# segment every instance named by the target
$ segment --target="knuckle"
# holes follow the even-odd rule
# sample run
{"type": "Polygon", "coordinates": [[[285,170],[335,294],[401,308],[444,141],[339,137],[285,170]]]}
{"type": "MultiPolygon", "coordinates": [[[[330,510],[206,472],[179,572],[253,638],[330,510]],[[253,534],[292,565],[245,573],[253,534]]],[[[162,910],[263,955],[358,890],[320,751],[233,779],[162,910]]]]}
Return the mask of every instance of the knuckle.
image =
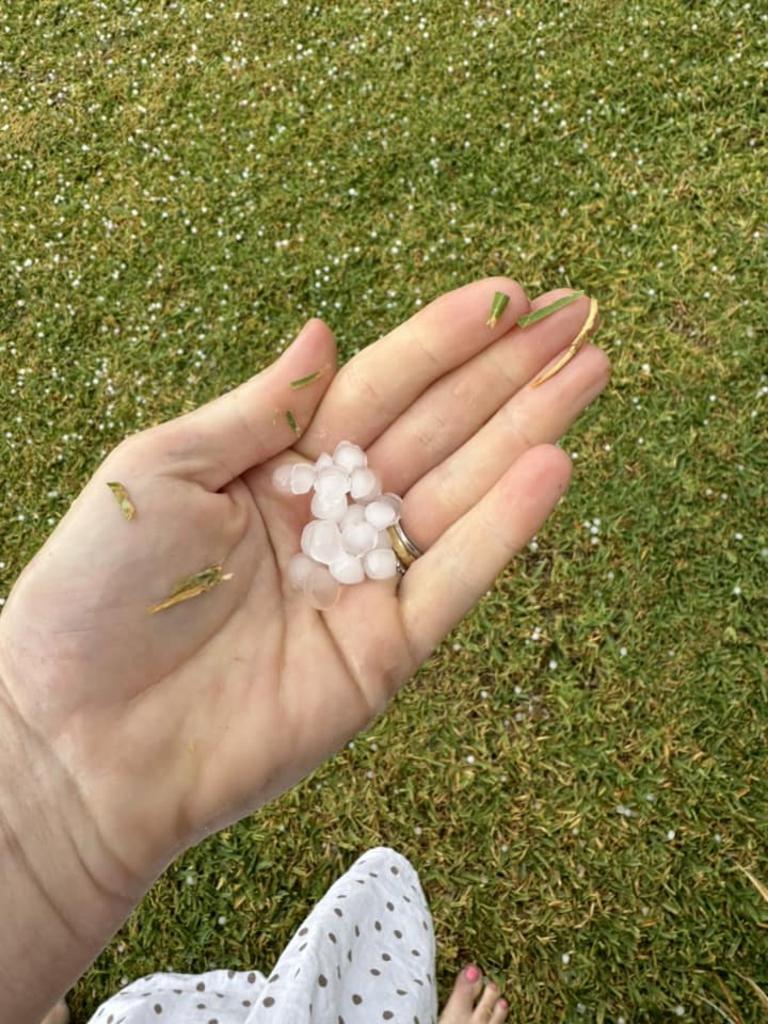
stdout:
{"type": "Polygon", "coordinates": [[[343,387],[342,393],[347,403],[353,405],[361,402],[370,407],[376,412],[386,411],[382,395],[370,379],[359,359],[362,352],[342,368],[337,375],[337,380],[343,387]]]}
{"type": "Polygon", "coordinates": [[[446,429],[448,425],[447,420],[438,413],[433,411],[429,416],[416,425],[414,432],[414,439],[419,446],[430,455],[441,452],[446,429]]]}
{"type": "Polygon", "coordinates": [[[163,435],[162,430],[162,425],[147,428],[126,436],[108,453],[104,462],[109,465],[132,466],[145,465],[149,457],[155,456],[160,448],[160,439],[163,435]]]}
{"type": "Polygon", "coordinates": [[[519,403],[509,402],[502,408],[502,420],[512,440],[512,450],[519,453],[535,446],[538,442],[528,430],[519,403]]]}
{"type": "Polygon", "coordinates": [[[146,437],[147,431],[144,430],[125,436],[111,451],[106,458],[110,461],[115,460],[122,460],[127,457],[132,457],[144,449],[146,445],[146,437]]]}
{"type": "Polygon", "coordinates": [[[439,472],[437,493],[439,497],[439,506],[450,519],[458,519],[466,509],[466,485],[447,467],[439,472]]]}

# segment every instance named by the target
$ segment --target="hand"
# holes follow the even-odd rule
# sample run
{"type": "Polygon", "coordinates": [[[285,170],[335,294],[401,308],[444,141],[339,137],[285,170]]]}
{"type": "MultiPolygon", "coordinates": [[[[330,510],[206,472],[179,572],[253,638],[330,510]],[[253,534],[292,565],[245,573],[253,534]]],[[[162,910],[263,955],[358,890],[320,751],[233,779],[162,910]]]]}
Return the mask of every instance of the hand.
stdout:
{"type": "MultiPolygon", "coordinates": [[[[587,344],[568,366],[537,390],[526,385],[573,340],[587,314],[587,296],[524,330],[513,325],[531,306],[519,284],[494,277],[446,293],[336,372],[334,340],[322,321],[310,319],[292,346],[270,367],[240,387],[189,414],[131,436],[110,453],[14,586],[0,621],[0,700],[73,783],[91,827],[72,830],[82,859],[103,874],[111,858],[148,885],[176,853],[282,793],[369,724],[447,632],[470,610],[510,559],[535,534],[568,485],[571,464],[553,444],[608,381],[608,361],[600,350],[587,344]],[[364,446],[386,489],[405,495],[402,524],[425,553],[400,581],[367,582],[345,590],[332,610],[318,613],[287,585],[284,572],[308,516],[309,499],[281,496],[270,481],[279,462],[314,458],[346,437],[364,446]],[[175,582],[218,562],[233,578],[194,598],[152,615],[147,608],[167,596],[175,582]],[[132,521],[124,519],[106,481],[123,482],[138,512],[132,521]],[[493,330],[483,323],[495,289],[511,294],[509,306],[493,330]],[[291,390],[289,382],[323,368],[320,378],[305,389],[291,390]],[[303,432],[296,437],[283,412],[291,408],[303,432]]],[[[532,306],[546,305],[563,292],[544,295],[532,306]]]]}

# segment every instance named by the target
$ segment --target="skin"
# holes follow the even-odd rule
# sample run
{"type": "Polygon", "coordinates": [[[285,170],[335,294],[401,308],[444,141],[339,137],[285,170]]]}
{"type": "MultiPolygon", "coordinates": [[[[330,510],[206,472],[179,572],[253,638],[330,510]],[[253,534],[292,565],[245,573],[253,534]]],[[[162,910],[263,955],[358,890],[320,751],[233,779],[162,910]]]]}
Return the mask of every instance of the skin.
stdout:
{"type": "Polygon", "coordinates": [[[17,579],[0,619],[0,814],[0,919],[10,923],[0,938],[0,1019],[37,1020],[84,971],[164,868],[185,849],[274,799],[367,727],[441,640],[489,588],[500,571],[539,529],[568,486],[572,464],[555,442],[608,382],[609,360],[594,345],[585,345],[565,368],[536,390],[529,383],[572,342],[585,318],[588,296],[524,330],[513,326],[518,317],[569,292],[548,292],[531,303],[516,281],[493,276],[444,294],[337,371],[334,338],[324,322],[312,318],[280,359],[243,385],[186,415],[129,437],[107,456],[47,541],[17,579]],[[345,591],[333,609],[318,613],[288,587],[284,573],[309,513],[309,497],[283,496],[270,483],[280,463],[315,458],[344,438],[364,445],[386,488],[404,494],[403,525],[425,553],[398,581],[367,582],[345,591]],[[168,596],[177,581],[216,563],[233,576],[199,596],[152,615],[146,609],[168,596]],[[137,511],[127,522],[106,482],[123,482],[137,511]],[[483,321],[497,289],[512,297],[493,329],[483,321]],[[329,368],[306,388],[291,391],[289,383],[322,367],[329,368]],[[297,438],[284,417],[290,407],[302,431],[297,438]]]}

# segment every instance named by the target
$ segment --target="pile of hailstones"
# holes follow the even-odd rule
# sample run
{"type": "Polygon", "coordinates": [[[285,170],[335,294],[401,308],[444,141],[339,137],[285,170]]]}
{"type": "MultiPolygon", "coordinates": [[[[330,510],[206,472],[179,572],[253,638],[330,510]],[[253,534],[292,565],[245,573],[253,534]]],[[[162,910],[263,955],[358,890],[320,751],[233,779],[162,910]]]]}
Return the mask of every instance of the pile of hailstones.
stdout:
{"type": "Polygon", "coordinates": [[[348,441],[341,441],[332,455],[323,452],[314,463],[283,464],[273,473],[273,484],[284,494],[304,495],[312,491],[311,510],[314,517],[304,528],[301,537],[301,552],[293,556],[288,567],[289,580],[294,588],[303,591],[315,608],[329,608],[339,596],[339,584],[351,585],[362,582],[366,577],[374,580],[390,579],[397,574],[397,562],[387,530],[399,520],[402,501],[396,494],[381,494],[381,482],[375,472],[367,466],[367,456],[360,447],[348,441]]]}

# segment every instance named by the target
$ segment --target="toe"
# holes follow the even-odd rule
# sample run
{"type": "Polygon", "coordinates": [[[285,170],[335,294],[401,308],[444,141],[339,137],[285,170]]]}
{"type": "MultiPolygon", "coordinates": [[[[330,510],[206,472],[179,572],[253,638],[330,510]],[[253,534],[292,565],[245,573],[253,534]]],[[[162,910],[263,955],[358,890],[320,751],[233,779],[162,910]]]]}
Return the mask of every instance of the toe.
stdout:
{"type": "Polygon", "coordinates": [[[508,1005],[507,1000],[503,999],[498,999],[493,1009],[489,1022],[489,1024],[500,1024],[507,1019],[508,1005]]]}
{"type": "Polygon", "coordinates": [[[500,991],[498,986],[493,982],[489,980],[485,986],[484,990],[476,1006],[472,1019],[472,1024],[488,1024],[495,1005],[500,996],[500,991]]]}
{"type": "Polygon", "coordinates": [[[445,1007],[440,1019],[440,1024],[466,1024],[470,1021],[475,1002],[483,987],[482,973],[474,964],[470,964],[459,973],[456,979],[453,991],[445,1007]]]}

